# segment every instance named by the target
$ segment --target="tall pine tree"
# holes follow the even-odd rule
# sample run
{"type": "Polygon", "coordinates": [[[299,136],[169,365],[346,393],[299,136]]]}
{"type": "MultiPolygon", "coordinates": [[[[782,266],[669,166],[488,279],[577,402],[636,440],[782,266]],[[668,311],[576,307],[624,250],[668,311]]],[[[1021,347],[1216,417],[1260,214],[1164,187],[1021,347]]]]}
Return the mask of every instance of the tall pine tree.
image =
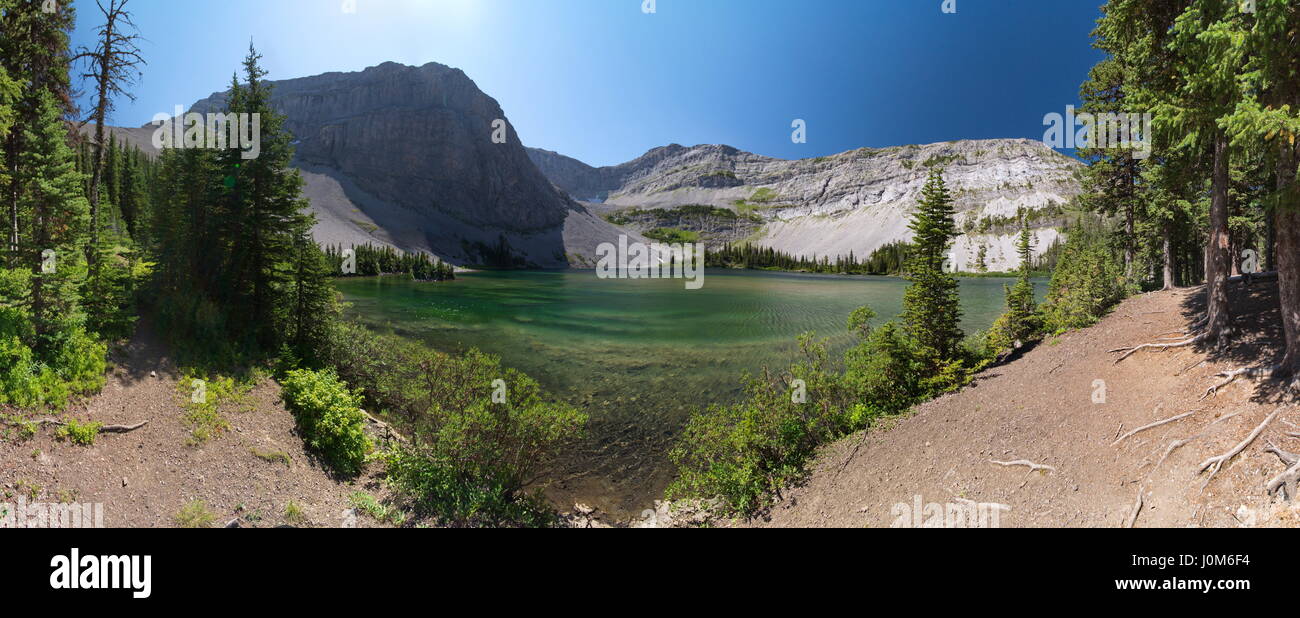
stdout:
{"type": "Polygon", "coordinates": [[[908,227],[914,235],[907,276],[911,283],[904,295],[903,322],[905,331],[918,345],[931,370],[937,372],[944,366],[957,358],[960,343],[964,335],[960,327],[961,312],[958,285],[955,275],[945,270],[948,250],[958,233],[953,200],[946,187],[942,170],[935,168],[931,173],[922,191],[922,197],[908,227]]]}

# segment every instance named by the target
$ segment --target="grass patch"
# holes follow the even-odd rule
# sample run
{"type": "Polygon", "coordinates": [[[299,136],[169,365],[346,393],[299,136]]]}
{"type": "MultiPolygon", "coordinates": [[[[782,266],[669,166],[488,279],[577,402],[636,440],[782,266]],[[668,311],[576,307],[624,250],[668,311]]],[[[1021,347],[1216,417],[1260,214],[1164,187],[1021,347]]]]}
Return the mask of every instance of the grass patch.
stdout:
{"type": "Polygon", "coordinates": [[[177,527],[190,529],[201,528],[210,528],[216,518],[216,514],[210,510],[203,500],[193,500],[185,505],[180,511],[173,516],[173,520],[177,527]]]}
{"type": "Polygon", "coordinates": [[[217,377],[209,379],[187,372],[178,383],[177,389],[183,399],[184,419],[190,429],[190,434],[185,443],[196,448],[230,429],[229,421],[222,415],[222,410],[234,407],[241,411],[251,411],[253,408],[247,397],[252,388],[252,382],[241,383],[230,377],[217,377]]]}
{"type": "Polygon", "coordinates": [[[15,489],[22,494],[25,494],[30,501],[36,501],[42,490],[42,486],[34,482],[27,479],[19,479],[15,484],[15,489]]]}
{"type": "Polygon", "coordinates": [[[85,446],[92,446],[102,427],[102,423],[95,422],[81,423],[75,419],[70,419],[67,424],[59,428],[55,434],[56,439],[69,441],[74,444],[85,446]]]}
{"type": "Polygon", "coordinates": [[[291,499],[285,506],[283,516],[285,521],[291,525],[300,526],[310,523],[304,511],[300,505],[291,499]]]}
{"type": "Polygon", "coordinates": [[[20,442],[29,440],[35,437],[39,427],[36,423],[15,414],[16,415],[0,416],[0,422],[5,426],[3,436],[4,440],[10,440],[15,439],[20,442]]]}
{"type": "Polygon", "coordinates": [[[251,454],[260,459],[269,463],[282,463],[287,467],[292,468],[292,459],[287,453],[280,451],[264,451],[254,447],[250,449],[251,454]]]}
{"type": "Polygon", "coordinates": [[[389,523],[395,526],[401,526],[406,520],[405,514],[399,510],[382,504],[375,498],[367,493],[358,491],[352,494],[349,499],[353,507],[358,511],[376,521],[389,523]]]}

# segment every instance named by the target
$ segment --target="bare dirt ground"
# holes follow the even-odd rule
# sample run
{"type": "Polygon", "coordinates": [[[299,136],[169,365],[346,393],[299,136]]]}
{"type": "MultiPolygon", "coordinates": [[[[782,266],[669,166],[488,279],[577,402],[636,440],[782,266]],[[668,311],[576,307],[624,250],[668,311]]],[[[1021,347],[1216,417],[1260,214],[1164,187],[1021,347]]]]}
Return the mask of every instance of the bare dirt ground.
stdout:
{"type": "Polygon", "coordinates": [[[1044,342],[1019,359],[983,373],[972,387],[922,405],[891,429],[853,436],[824,449],[807,483],[786,493],[764,516],[739,525],[763,527],[886,527],[903,524],[899,515],[918,504],[998,504],[1001,527],[1127,527],[1141,496],[1134,527],[1181,527],[1300,526],[1300,507],[1267,493],[1265,484],[1288,467],[1266,450],[1271,444],[1293,453],[1300,450],[1300,404],[1281,398],[1277,384],[1241,380],[1202,400],[1219,371],[1277,362],[1282,348],[1275,283],[1232,286],[1236,333],[1231,348],[1224,352],[1188,347],[1163,351],[1143,350],[1117,364],[1114,349],[1175,337],[1203,314],[1203,288],[1151,293],[1127,299],[1097,326],[1044,342]],[[1200,470],[1209,458],[1231,452],[1273,413],[1278,413],[1257,437],[1215,475],[1200,470]],[[1186,413],[1185,417],[1115,441],[1137,428],[1186,413]],[[1050,466],[1052,470],[995,464],[1020,460],[1050,466]],[[1189,440],[1160,461],[1173,444],[1189,440]]]}
{"type": "MultiPolygon", "coordinates": [[[[290,413],[281,405],[279,387],[272,379],[261,379],[239,405],[224,406],[220,411],[230,428],[198,446],[188,445],[192,426],[185,421],[184,392],[177,386],[181,376],[164,347],[144,324],[130,344],[110,355],[113,365],[102,393],[56,417],[121,425],[149,424],[127,434],[100,434],[90,447],[56,439],[57,426],[45,425],[29,440],[11,433],[0,441],[0,503],[15,503],[20,495],[30,502],[102,503],[105,527],[168,527],[177,525],[175,516],[192,501],[202,501],[213,516],[212,526],[219,527],[235,521],[241,527],[369,527],[377,523],[352,509],[348,496],[359,490],[383,498],[373,470],[353,481],[334,478],[306,451],[290,413]],[[285,513],[291,501],[302,515],[285,513]]],[[[52,415],[0,410],[36,421],[52,415]]]]}

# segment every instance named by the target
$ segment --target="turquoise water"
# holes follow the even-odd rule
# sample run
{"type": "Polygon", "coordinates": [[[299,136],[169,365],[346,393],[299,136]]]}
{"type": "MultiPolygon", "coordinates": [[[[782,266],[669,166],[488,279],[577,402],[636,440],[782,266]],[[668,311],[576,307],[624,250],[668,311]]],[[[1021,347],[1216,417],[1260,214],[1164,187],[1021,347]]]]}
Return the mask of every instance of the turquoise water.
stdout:
{"type": "MultiPolygon", "coordinates": [[[[599,280],[593,271],[469,273],[450,283],[418,283],[400,277],[337,280],[336,285],[350,305],[349,314],[374,329],[419,338],[446,352],[474,348],[502,357],[504,364],[526,372],[562,399],[584,408],[591,417],[588,439],[567,454],[549,492],[558,500],[583,500],[612,513],[638,513],[660,494],[672,476],[664,454],[690,412],[706,405],[734,401],[741,393],[740,375],[769,367],[776,371],[796,359],[796,336],[811,331],[830,340],[833,351],[841,351],[853,341],[844,324],[851,310],[869,304],[880,316],[897,316],[906,282],[899,279],[709,270],[701,290],[686,290],[681,280],[599,280]]],[[[987,328],[1003,310],[1005,279],[962,279],[963,326],[969,332],[987,328]]]]}

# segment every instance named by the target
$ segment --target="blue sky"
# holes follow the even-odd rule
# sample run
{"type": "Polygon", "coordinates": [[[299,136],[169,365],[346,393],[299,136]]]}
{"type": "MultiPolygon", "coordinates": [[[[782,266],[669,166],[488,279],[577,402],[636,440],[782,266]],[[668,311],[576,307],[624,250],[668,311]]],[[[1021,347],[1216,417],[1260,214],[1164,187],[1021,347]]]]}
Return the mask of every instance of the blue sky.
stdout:
{"type": "MultiPolygon", "coordinates": [[[[656,0],[653,15],[642,12],[642,0],[355,0],[355,13],[344,13],[345,0],[130,0],[148,63],[134,101],[120,100],[113,124],[140,126],[154,116],[226,88],[252,38],[273,80],[360,69],[387,61],[417,65],[432,61],[463,69],[481,89],[498,100],[526,145],[555,150],[594,165],[617,164],[664,144],[722,143],[766,155],[784,158],[816,157],[858,148],[965,139],[1016,137],[1042,139],[1042,117],[1077,102],[1079,85],[1100,56],[1088,39],[1103,0],[955,0],[956,14],[942,13],[942,0],[656,0]],[[792,120],[807,121],[807,144],[791,143],[792,120]]],[[[74,46],[89,44],[99,14],[92,1],[80,0],[74,46]]]]}

